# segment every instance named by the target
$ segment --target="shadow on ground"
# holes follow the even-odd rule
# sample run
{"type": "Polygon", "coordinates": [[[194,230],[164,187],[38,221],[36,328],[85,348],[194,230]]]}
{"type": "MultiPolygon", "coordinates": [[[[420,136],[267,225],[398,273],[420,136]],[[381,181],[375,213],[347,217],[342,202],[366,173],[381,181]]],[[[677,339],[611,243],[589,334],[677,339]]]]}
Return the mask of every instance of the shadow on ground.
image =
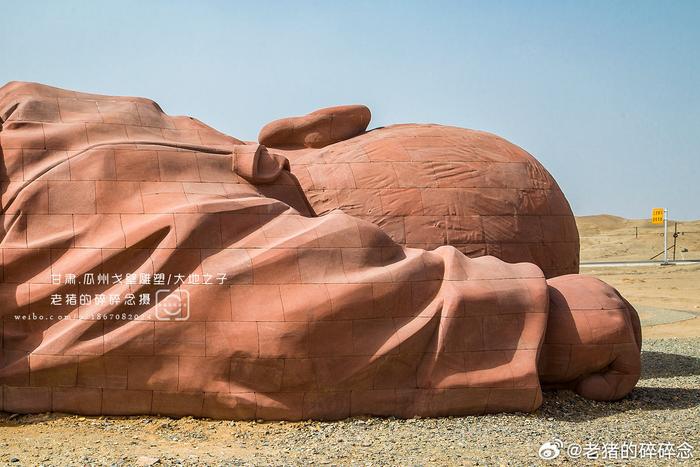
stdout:
{"type": "Polygon", "coordinates": [[[651,351],[644,351],[641,356],[642,364],[642,373],[641,380],[656,378],[667,378],[681,376],[691,376],[700,375],[700,358],[682,355],[651,351]]]}
{"type": "Polygon", "coordinates": [[[633,392],[621,400],[612,402],[598,402],[585,399],[570,391],[545,392],[543,405],[538,412],[539,417],[578,422],[589,421],[593,419],[620,414],[630,411],[681,410],[700,406],[700,389],[689,388],[653,387],[636,387],[633,392]]]}
{"type": "Polygon", "coordinates": [[[0,412],[0,428],[17,426],[38,424],[57,419],[64,418],[67,414],[55,413],[29,414],[20,414],[4,412],[0,412]]]}

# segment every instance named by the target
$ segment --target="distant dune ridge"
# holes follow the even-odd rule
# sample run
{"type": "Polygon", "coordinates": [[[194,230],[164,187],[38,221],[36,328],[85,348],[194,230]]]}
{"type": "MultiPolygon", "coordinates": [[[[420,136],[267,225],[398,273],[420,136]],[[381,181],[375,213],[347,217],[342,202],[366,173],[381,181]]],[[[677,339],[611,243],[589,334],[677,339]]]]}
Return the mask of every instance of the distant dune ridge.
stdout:
{"type": "MultiPolygon", "coordinates": [[[[653,225],[650,219],[628,219],[611,215],[604,215],[583,216],[575,217],[580,237],[581,251],[581,261],[648,260],[653,256],[663,251],[663,225],[653,225]],[[635,228],[639,236],[635,238],[635,228]]],[[[678,221],[678,234],[676,246],[676,259],[700,259],[700,220],[693,221],[678,221]]],[[[674,220],[669,220],[668,247],[673,245],[674,220]]],[[[669,249],[669,258],[672,258],[673,250],[669,249]]],[[[662,259],[662,254],[656,259],[662,259]]]]}

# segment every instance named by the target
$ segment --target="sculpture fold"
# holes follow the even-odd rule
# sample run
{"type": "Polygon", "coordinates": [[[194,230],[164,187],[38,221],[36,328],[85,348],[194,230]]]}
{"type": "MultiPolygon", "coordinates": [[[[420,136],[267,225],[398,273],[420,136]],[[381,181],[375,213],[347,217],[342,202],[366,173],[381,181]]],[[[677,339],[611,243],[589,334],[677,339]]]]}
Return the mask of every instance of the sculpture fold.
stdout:
{"type": "MultiPolygon", "coordinates": [[[[542,403],[542,384],[572,388],[585,397],[614,401],[631,391],[639,376],[639,323],[634,310],[614,289],[595,279],[569,275],[547,280],[541,268],[532,262],[511,264],[489,255],[471,259],[451,245],[429,237],[424,249],[406,247],[370,219],[350,215],[339,207],[320,216],[304,192],[322,187],[315,182],[339,176],[324,165],[324,154],[349,158],[372,138],[360,113],[360,127],[322,144],[276,149],[227,136],[192,118],[168,116],[149,99],[84,94],[31,83],[10,83],[0,89],[0,148],[2,152],[2,281],[0,285],[0,375],[2,410],[23,413],[51,411],[91,414],[157,414],[236,419],[339,419],[355,415],[434,416],[534,410],[542,403]],[[315,186],[305,186],[303,170],[311,171],[315,186]]],[[[457,130],[434,128],[437,148],[442,136],[457,130]]],[[[507,172],[494,172],[496,183],[506,183],[507,172]]]]}

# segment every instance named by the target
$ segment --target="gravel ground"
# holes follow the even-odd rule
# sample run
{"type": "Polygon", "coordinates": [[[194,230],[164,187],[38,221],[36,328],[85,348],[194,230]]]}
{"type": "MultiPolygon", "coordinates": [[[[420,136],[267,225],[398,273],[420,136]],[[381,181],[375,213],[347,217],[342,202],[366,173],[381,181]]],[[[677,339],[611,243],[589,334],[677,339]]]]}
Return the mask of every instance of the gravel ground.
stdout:
{"type": "MultiPolygon", "coordinates": [[[[643,358],[644,376],[630,397],[615,403],[599,403],[585,400],[567,391],[547,393],[542,408],[535,414],[506,414],[438,419],[354,419],[332,423],[235,422],[151,417],[83,417],[48,414],[25,416],[3,414],[0,418],[0,464],[7,465],[193,465],[216,464],[234,465],[305,464],[499,465],[580,464],[583,460],[569,458],[564,450],[554,461],[543,461],[537,456],[540,445],[557,437],[566,444],[607,443],[689,443],[695,448],[695,458],[681,462],[686,465],[700,465],[700,339],[645,340],[643,358]]],[[[652,460],[625,461],[634,464],[656,465],[660,462],[657,457],[652,460]]],[[[589,464],[613,464],[623,462],[600,459],[589,464]]]]}

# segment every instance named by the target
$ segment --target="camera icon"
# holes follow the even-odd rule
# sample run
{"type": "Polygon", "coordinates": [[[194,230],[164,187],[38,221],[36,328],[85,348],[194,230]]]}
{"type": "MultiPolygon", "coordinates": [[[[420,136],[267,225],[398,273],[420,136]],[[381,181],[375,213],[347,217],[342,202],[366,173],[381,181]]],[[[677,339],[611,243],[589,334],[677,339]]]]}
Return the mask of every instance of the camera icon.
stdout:
{"type": "Polygon", "coordinates": [[[186,290],[180,290],[160,289],[156,291],[156,302],[155,313],[156,319],[163,321],[181,321],[188,320],[190,316],[190,293],[186,290]]]}

